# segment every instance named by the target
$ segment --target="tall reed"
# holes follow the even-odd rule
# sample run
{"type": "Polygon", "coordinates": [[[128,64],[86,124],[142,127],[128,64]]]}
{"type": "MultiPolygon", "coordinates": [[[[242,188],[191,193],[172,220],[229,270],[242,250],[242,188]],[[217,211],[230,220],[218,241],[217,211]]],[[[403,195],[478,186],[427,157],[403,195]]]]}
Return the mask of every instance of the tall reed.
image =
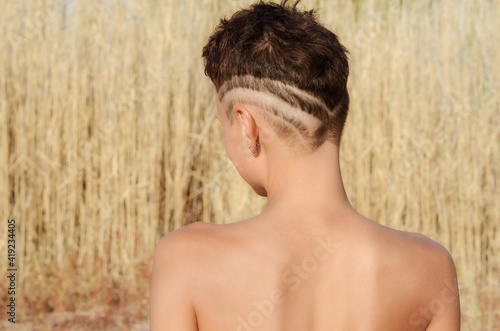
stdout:
{"type": "MultiPolygon", "coordinates": [[[[107,1],[20,0],[0,2],[0,187],[1,251],[7,251],[7,218],[17,219],[17,255],[20,316],[53,311],[83,311],[101,303],[121,305],[136,301],[140,306],[140,316],[145,316],[151,258],[158,239],[169,231],[198,220],[219,223],[233,222],[258,213],[266,202],[255,196],[238,175],[225,154],[220,128],[215,122],[214,90],[202,71],[201,48],[220,17],[252,2],[219,0],[107,1]]],[[[417,2],[381,0],[331,1],[302,1],[303,7],[319,9],[320,19],[337,33],[350,51],[351,74],[350,79],[351,109],[341,148],[342,173],[351,202],[363,215],[398,229],[422,232],[450,249],[458,269],[465,330],[500,328],[498,310],[500,291],[500,184],[500,136],[499,123],[500,40],[495,36],[500,29],[500,4],[496,1],[450,0],[417,2]]],[[[6,257],[0,259],[0,269],[6,270],[6,257]]]]}

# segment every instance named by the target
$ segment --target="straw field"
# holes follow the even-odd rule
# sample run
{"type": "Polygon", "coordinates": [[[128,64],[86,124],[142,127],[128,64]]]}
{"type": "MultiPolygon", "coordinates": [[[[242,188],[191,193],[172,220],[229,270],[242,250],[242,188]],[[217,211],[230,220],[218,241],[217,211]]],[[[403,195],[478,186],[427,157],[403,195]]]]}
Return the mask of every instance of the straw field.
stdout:
{"type": "MultiPolygon", "coordinates": [[[[0,250],[1,326],[13,327],[6,320],[8,219],[16,219],[16,321],[29,329],[134,329],[134,322],[146,319],[151,261],[156,243],[165,233],[197,220],[226,224],[258,213],[266,203],[248,188],[226,157],[220,127],[215,120],[215,101],[211,82],[204,76],[200,50],[220,17],[250,3],[250,1],[206,0],[125,1],[121,0],[1,0],[0,5],[0,250]]],[[[460,287],[464,330],[500,330],[500,100],[499,96],[500,68],[500,2],[493,0],[433,0],[411,1],[371,0],[304,0],[301,6],[318,9],[319,18],[336,33],[350,51],[350,78],[351,108],[341,148],[341,165],[348,196],[357,210],[366,216],[397,229],[421,232],[447,247],[456,261],[460,287]]]]}

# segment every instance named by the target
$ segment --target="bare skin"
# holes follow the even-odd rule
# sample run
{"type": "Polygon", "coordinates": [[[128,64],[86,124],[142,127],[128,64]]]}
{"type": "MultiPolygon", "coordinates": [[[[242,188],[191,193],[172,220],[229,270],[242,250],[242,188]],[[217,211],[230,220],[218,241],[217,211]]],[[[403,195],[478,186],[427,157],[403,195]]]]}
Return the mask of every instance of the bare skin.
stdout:
{"type": "Polygon", "coordinates": [[[170,233],[162,239],[156,250],[151,284],[150,315],[151,330],[201,331],[248,330],[384,330],[427,330],[454,331],[460,328],[459,302],[455,266],[446,249],[421,234],[401,232],[380,225],[358,214],[349,203],[341,180],[337,145],[327,142],[316,151],[306,156],[294,152],[287,143],[274,136],[257,110],[247,105],[239,105],[231,122],[218,104],[218,116],[223,126],[228,154],[242,176],[260,195],[267,196],[268,202],[266,209],[256,217],[227,225],[196,223],[170,233]]]}

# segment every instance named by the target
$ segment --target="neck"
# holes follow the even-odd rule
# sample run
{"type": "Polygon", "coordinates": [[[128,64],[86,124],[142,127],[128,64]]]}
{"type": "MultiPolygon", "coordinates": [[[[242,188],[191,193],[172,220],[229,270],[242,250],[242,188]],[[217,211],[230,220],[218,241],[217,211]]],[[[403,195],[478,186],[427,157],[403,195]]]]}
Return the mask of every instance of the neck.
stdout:
{"type": "MultiPolygon", "coordinates": [[[[268,151],[268,169],[272,169],[267,175],[267,192],[268,202],[266,211],[286,208],[289,212],[309,211],[316,212],[341,213],[353,209],[348,200],[343,184],[340,171],[338,146],[326,141],[319,149],[308,155],[300,157],[292,154],[277,153],[278,151],[268,151]]],[[[282,151],[287,149],[278,148],[282,151]]]]}

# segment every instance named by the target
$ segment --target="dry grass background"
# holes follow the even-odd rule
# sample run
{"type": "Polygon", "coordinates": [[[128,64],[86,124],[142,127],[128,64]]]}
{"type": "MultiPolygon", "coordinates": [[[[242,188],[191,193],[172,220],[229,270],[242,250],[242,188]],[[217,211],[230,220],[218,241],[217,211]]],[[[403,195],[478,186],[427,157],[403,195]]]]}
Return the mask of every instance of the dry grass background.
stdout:
{"type": "MultiPolygon", "coordinates": [[[[224,223],[239,220],[259,212],[266,202],[252,194],[225,156],[220,128],[215,122],[214,90],[202,70],[201,49],[218,19],[251,1],[207,0],[121,1],[5,0],[0,3],[0,215],[0,252],[7,252],[7,218],[17,220],[18,318],[28,329],[53,320],[52,329],[132,329],[132,322],[147,316],[148,283],[155,244],[167,232],[197,220],[224,223]]],[[[351,202],[364,215],[398,229],[421,232],[447,246],[456,261],[460,283],[464,330],[500,330],[500,287],[500,134],[499,125],[500,39],[500,5],[499,1],[449,0],[397,1],[385,0],[303,1],[303,7],[319,9],[320,19],[338,34],[351,53],[350,87],[352,104],[341,152],[344,180],[351,202]]],[[[7,269],[7,256],[0,258],[0,270],[7,269]]],[[[2,280],[2,302],[6,302],[5,284],[2,280]]]]}

